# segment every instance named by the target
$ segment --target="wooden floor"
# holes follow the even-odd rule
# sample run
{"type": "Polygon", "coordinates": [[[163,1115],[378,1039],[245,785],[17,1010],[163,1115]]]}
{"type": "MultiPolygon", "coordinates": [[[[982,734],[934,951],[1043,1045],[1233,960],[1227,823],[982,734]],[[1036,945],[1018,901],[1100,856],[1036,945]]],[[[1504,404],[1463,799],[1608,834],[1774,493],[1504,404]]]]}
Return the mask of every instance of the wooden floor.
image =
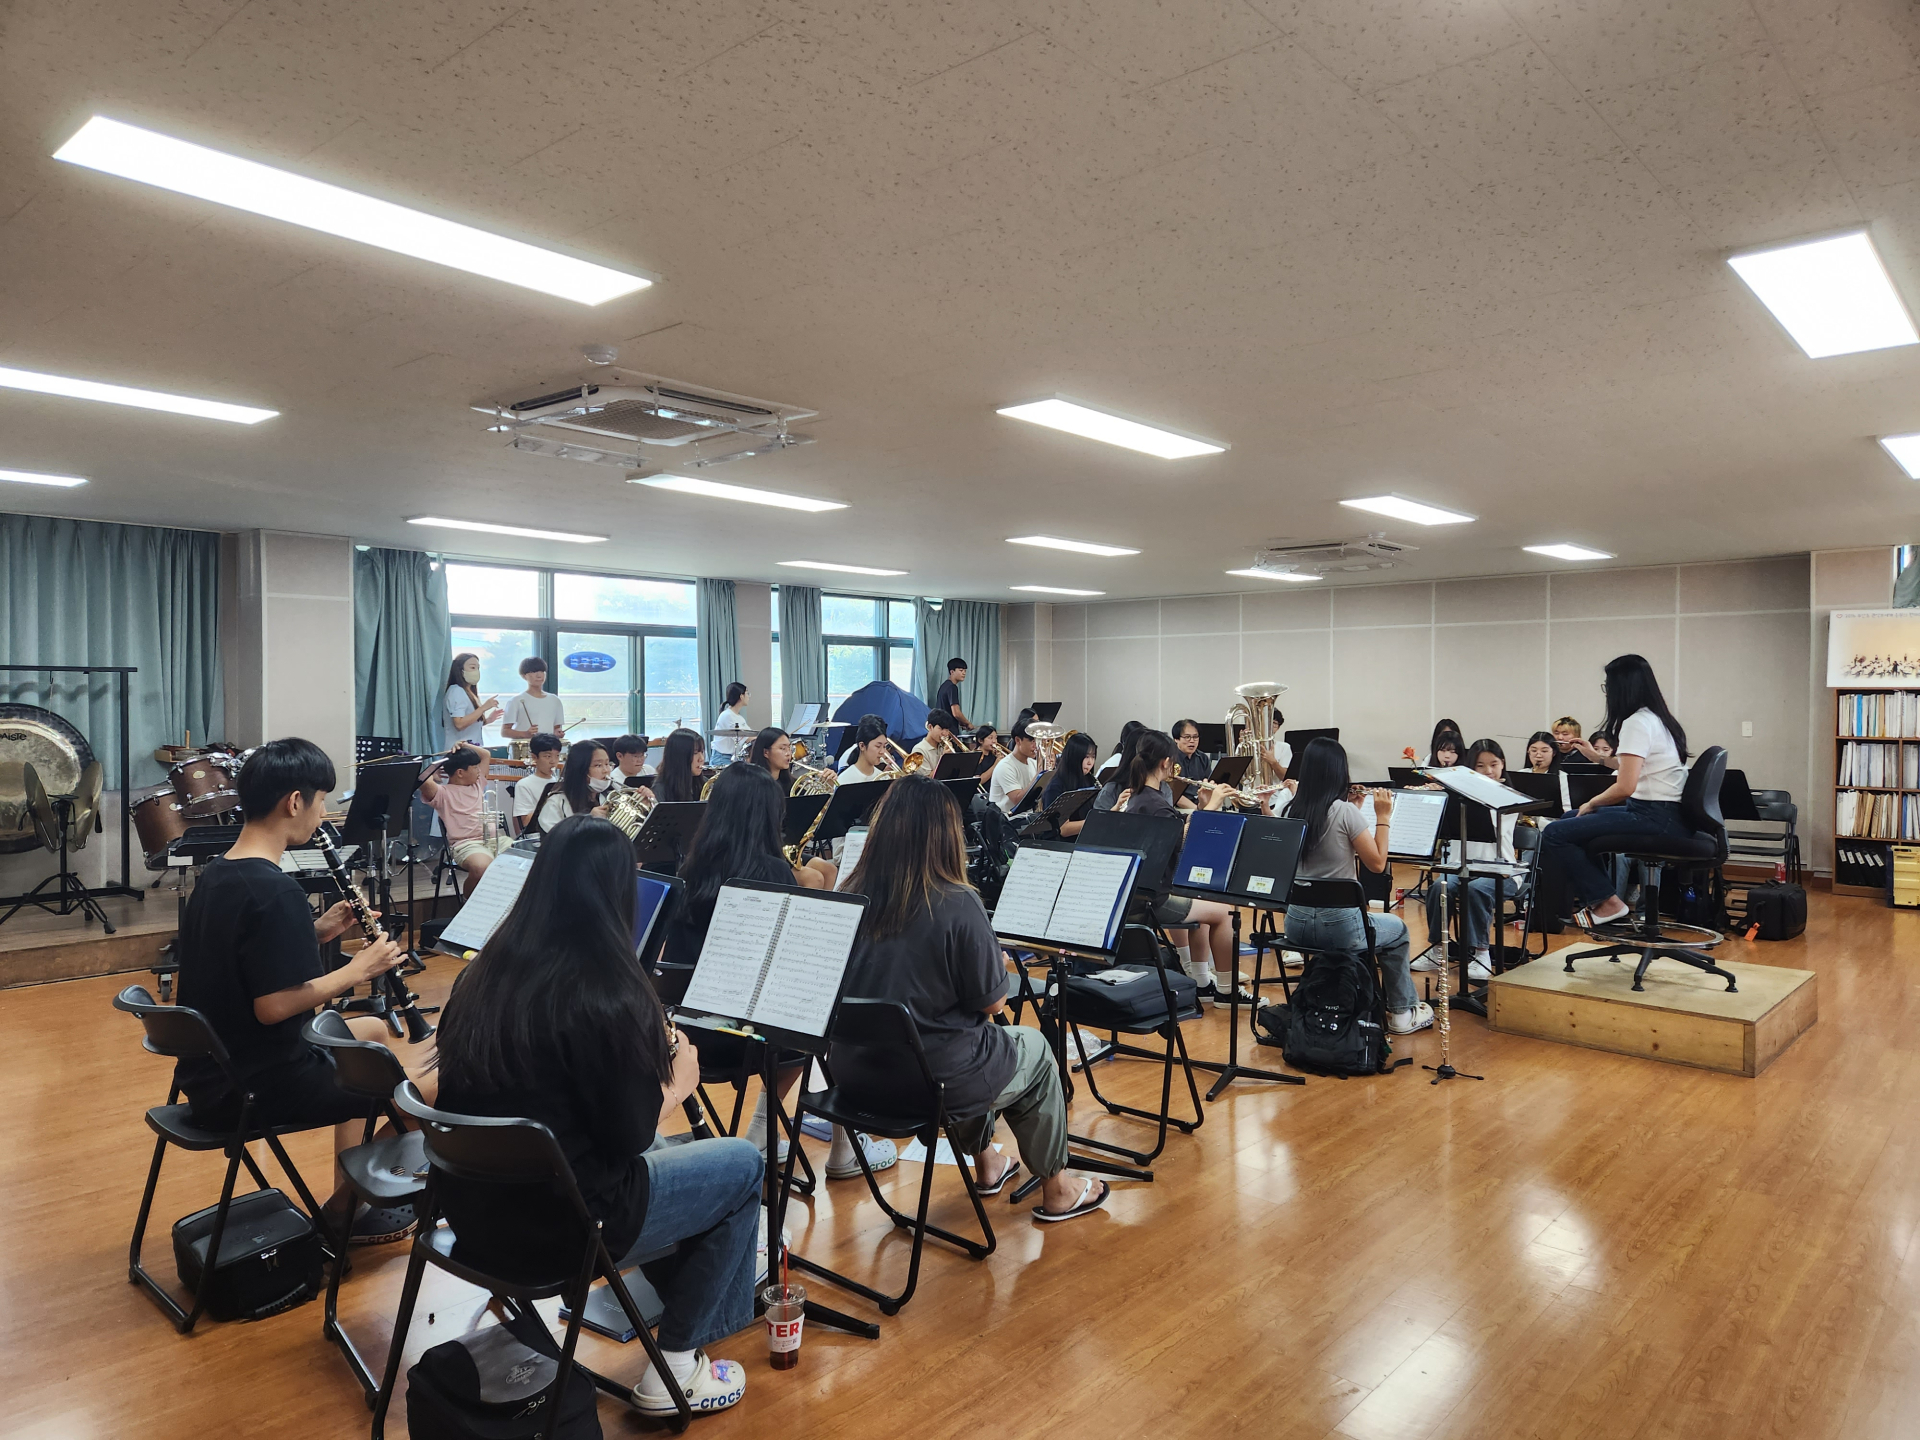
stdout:
{"type": "MultiPolygon", "coordinates": [[[[1454,1059],[1487,1079],[1432,1087],[1424,1073],[1273,1089],[1243,1081],[1161,1159],[1156,1183],[1120,1187],[1104,1216],[1040,1228],[1002,1198],[992,1204],[1000,1251],[978,1265],[930,1246],[919,1295],[875,1343],[809,1330],[800,1370],[772,1373],[757,1330],[715,1348],[748,1364],[749,1395],[735,1412],[694,1424],[709,1439],[775,1434],[1108,1437],[1150,1434],[1297,1440],[1504,1440],[1508,1437],[1771,1437],[1906,1440],[1920,1432],[1920,1128],[1912,1122],[1920,1089],[1920,916],[1816,894],[1807,937],[1778,945],[1729,945],[1732,958],[1817,970],[1821,1019],[1758,1079],[1743,1079],[1503,1035],[1459,1017],[1454,1059]]],[[[0,1235],[0,1349],[10,1389],[0,1433],[38,1438],[364,1435],[368,1414],[310,1305],[259,1324],[210,1325],[181,1340],[125,1278],[125,1248],[149,1150],[141,1109],[165,1098],[166,1064],[140,1051],[135,1025],[106,1007],[122,976],[0,992],[0,1175],[9,1204],[0,1235]]],[[[796,1248],[856,1272],[900,1274],[906,1252],[855,1179],[791,1218],[796,1248]]],[[[406,1252],[361,1251],[342,1308],[365,1350],[383,1354],[406,1252]]],[[[173,1155],[148,1253],[170,1278],[169,1221],[214,1199],[218,1161],[173,1155]]],[[[475,1293],[445,1282],[429,1289],[414,1329],[415,1351],[467,1326],[480,1308],[475,1293]]],[[[588,1362],[618,1376],[638,1375],[638,1350],[586,1338],[588,1362]]],[[[935,1206],[951,1224],[966,1219],[954,1172],[940,1173],[935,1206]]],[[[1120,1093],[1145,1099],[1148,1066],[1102,1066],[1120,1093]]],[[[1218,1052],[1227,1021],[1220,1015],[1189,1026],[1197,1051],[1218,1052]]],[[[294,1156],[315,1178],[325,1175],[324,1141],[306,1136],[294,1156]]],[[[1082,1093],[1075,1126],[1130,1135],[1133,1124],[1093,1118],[1082,1093]]],[[[610,1436],[647,1428],[603,1399],[610,1436]]]]}

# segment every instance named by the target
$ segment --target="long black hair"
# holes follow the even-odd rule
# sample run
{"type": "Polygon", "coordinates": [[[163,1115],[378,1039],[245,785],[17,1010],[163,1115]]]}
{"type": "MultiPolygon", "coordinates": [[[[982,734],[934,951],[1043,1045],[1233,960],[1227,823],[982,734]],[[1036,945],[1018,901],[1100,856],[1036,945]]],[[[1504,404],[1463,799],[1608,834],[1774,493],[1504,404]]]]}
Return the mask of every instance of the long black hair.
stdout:
{"type": "Polygon", "coordinates": [[[760,729],[750,743],[746,758],[749,763],[771,773],[767,752],[788,733],[776,725],[760,729]]]}
{"type": "Polygon", "coordinates": [[[651,787],[658,800],[681,802],[698,800],[702,781],[693,767],[693,758],[704,753],[704,745],[699,732],[683,728],[672,731],[663,742],[661,759],[651,787]]]}
{"type": "Polygon", "coordinates": [[[1467,748],[1465,743],[1457,729],[1438,731],[1431,737],[1428,765],[1439,765],[1438,752],[1443,748],[1451,748],[1455,754],[1455,765],[1463,764],[1467,748]]]}
{"type": "Polygon", "coordinates": [[[780,786],[766,770],[754,765],[729,765],[715,779],[702,819],[678,874],[685,888],[684,912],[688,924],[701,932],[709,924],[720,887],[732,879],[743,879],[791,883],[794,876],[781,851],[785,798],[780,786]]]}
{"type": "Polygon", "coordinates": [[[1604,670],[1607,714],[1603,732],[1618,750],[1620,727],[1625,720],[1642,708],[1647,709],[1661,721],[1669,732],[1683,764],[1689,759],[1689,753],[1684,729],[1667,708],[1651,664],[1639,654],[1624,654],[1609,662],[1604,670]]]}
{"type": "Polygon", "coordinates": [[[1302,854],[1310,854],[1328,832],[1329,812],[1334,802],[1346,799],[1351,786],[1348,756],[1343,746],[1330,738],[1318,737],[1307,744],[1289,771],[1289,778],[1298,781],[1298,787],[1285,812],[1291,817],[1305,821],[1307,826],[1302,854]]]}
{"type": "Polygon", "coordinates": [[[1137,795],[1147,788],[1147,780],[1166,760],[1177,757],[1177,748],[1170,736],[1161,731],[1143,730],[1135,739],[1123,784],[1137,795]]]}
{"type": "Polygon", "coordinates": [[[463,674],[466,663],[471,660],[477,662],[481,659],[475,652],[460,652],[454,656],[451,662],[447,683],[447,689],[457,688],[462,690],[477,710],[479,698],[476,687],[467,683],[463,674]]]}
{"type": "Polygon", "coordinates": [[[564,1055],[569,1070],[586,1080],[637,1073],[667,1081],[671,1076],[663,1010],[634,949],[635,887],[632,844],[614,825],[593,816],[571,816],[546,835],[513,907],[463,975],[445,1006],[436,1044],[442,1081],[466,1092],[532,1088],[548,1080],[549,1062],[564,1055]]]}
{"type": "Polygon", "coordinates": [[[1122,774],[1130,757],[1129,748],[1139,734],[1148,728],[1144,723],[1136,720],[1129,720],[1123,724],[1117,743],[1112,753],[1121,758],[1122,774]]]}
{"type": "Polygon", "coordinates": [[[898,936],[943,893],[968,888],[963,817],[958,803],[946,787],[917,773],[891,781],[872,818],[868,841],[855,868],[843,887],[847,892],[866,896],[871,902],[862,922],[861,938],[878,941],[898,936]]]}
{"type": "Polygon", "coordinates": [[[1097,746],[1092,737],[1082,732],[1076,732],[1066,740],[1043,795],[1043,805],[1049,805],[1061,794],[1085,788],[1092,777],[1082,773],[1086,759],[1097,755],[1097,746]]]}
{"type": "Polygon", "coordinates": [[[607,747],[598,740],[581,740],[573,744],[568,751],[562,774],[561,788],[571,812],[576,815],[587,815],[599,802],[599,798],[592,788],[590,772],[596,753],[605,753],[607,747]]]}

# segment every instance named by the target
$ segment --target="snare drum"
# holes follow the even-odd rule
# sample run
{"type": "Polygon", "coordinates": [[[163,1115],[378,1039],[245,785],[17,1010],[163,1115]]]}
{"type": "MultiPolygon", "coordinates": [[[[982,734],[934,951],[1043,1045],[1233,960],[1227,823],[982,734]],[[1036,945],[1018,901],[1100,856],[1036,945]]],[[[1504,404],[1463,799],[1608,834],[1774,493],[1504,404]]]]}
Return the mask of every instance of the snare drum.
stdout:
{"type": "Polygon", "coordinates": [[[168,849],[171,841],[185,834],[187,823],[171,785],[148,790],[135,800],[131,808],[133,822],[148,869],[157,870],[166,868],[168,849]]]}
{"type": "Polygon", "coordinates": [[[171,785],[185,816],[196,819],[214,819],[239,808],[239,797],[234,782],[237,766],[236,757],[225,753],[201,753],[177,763],[170,772],[171,785]]]}

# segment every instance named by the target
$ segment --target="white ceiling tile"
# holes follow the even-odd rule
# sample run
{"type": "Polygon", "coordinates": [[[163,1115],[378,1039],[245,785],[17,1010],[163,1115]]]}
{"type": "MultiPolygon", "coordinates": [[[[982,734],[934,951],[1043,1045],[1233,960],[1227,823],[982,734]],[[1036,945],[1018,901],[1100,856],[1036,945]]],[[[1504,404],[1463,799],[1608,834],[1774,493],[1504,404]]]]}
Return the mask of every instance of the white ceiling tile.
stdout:
{"type": "Polygon", "coordinates": [[[1243,0],[1041,0],[1021,7],[1021,16],[1107,75],[1134,85],[1150,85],[1194,70],[1277,37],[1280,29],[1243,0]]]}
{"type": "Polygon", "coordinates": [[[1855,185],[1879,187],[1905,183],[1920,176],[1920,80],[1918,76],[1860,90],[1826,97],[1811,103],[1814,121],[1848,181],[1855,185]]]}
{"type": "Polygon", "coordinates": [[[1527,37],[1500,6],[1477,0],[1383,0],[1379,3],[1356,4],[1349,0],[1251,0],[1255,7],[1294,36],[1298,43],[1347,85],[1363,93],[1396,84],[1524,42],[1527,37]]]}
{"type": "Polygon", "coordinates": [[[1815,96],[1839,94],[1903,78],[1920,69],[1920,11],[1908,0],[1753,0],[1753,6],[1802,91],[1815,96]]]}
{"type": "Polygon", "coordinates": [[[1769,39],[1749,0],[1609,0],[1606,4],[1584,0],[1505,0],[1504,8],[1564,75],[1581,90],[1606,90],[1695,68],[1701,64],[1747,52],[1769,39]]]}

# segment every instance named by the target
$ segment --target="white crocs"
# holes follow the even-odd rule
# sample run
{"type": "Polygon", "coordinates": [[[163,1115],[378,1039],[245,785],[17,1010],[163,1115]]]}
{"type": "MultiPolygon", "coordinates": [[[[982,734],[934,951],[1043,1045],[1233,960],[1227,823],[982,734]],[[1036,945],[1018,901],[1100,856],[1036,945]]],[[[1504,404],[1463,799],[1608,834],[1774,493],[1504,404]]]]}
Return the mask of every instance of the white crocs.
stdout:
{"type": "MultiPolygon", "coordinates": [[[[745,1372],[742,1364],[729,1360],[710,1360],[705,1351],[696,1351],[693,1368],[680,1383],[694,1415],[713,1413],[732,1407],[743,1398],[745,1387],[745,1372]]],[[[641,1413],[655,1417],[675,1417],[678,1413],[677,1405],[662,1386],[656,1391],[650,1383],[656,1380],[655,1372],[650,1368],[647,1375],[633,1393],[634,1404],[641,1413]]]]}

